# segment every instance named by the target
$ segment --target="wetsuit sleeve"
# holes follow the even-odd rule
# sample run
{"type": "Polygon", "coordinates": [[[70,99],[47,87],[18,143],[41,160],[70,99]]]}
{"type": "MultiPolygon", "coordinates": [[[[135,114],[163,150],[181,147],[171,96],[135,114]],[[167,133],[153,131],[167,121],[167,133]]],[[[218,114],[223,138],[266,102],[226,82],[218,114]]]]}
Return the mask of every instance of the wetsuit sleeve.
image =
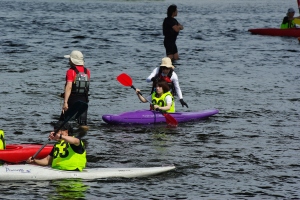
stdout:
{"type": "Polygon", "coordinates": [[[85,150],[83,145],[82,144],[82,140],[80,140],[80,145],[77,146],[73,144],[70,144],[71,147],[74,151],[75,152],[79,154],[80,154],[84,153],[84,149],[85,150]]]}
{"type": "Polygon", "coordinates": [[[284,17],[282,23],[280,27],[282,29],[287,29],[288,27],[288,18],[286,17],[284,17]]]}
{"type": "Polygon", "coordinates": [[[289,17],[284,17],[282,23],[280,27],[282,29],[294,28],[295,26],[294,22],[293,21],[289,21],[288,18],[289,17]]]}
{"type": "Polygon", "coordinates": [[[157,69],[156,67],[148,77],[146,80],[148,82],[153,82],[151,80],[154,76],[155,78],[156,73],[157,75],[159,71],[159,67],[157,67],[157,69]]]}
{"type": "Polygon", "coordinates": [[[177,74],[174,72],[173,71],[171,78],[170,78],[174,85],[178,98],[181,99],[183,98],[181,89],[180,88],[177,74]]]}

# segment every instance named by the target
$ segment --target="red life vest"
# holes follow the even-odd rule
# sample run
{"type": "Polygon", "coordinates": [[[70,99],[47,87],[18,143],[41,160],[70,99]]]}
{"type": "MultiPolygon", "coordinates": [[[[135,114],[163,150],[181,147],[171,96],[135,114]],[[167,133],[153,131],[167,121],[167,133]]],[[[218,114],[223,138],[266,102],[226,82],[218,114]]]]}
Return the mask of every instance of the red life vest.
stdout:
{"type": "MultiPolygon", "coordinates": [[[[160,67],[159,72],[159,73],[154,76],[158,78],[155,79],[165,80],[168,84],[170,88],[171,94],[172,92],[173,98],[176,94],[175,87],[173,83],[170,78],[171,78],[173,71],[173,69],[171,69],[167,76],[162,76],[161,73],[162,75],[162,70],[160,67]]],[[[151,94],[153,93],[155,88],[155,83],[157,82],[153,82],[152,91],[151,89],[151,94]]]]}
{"type": "Polygon", "coordinates": [[[164,80],[168,83],[172,83],[172,82],[169,76],[163,76],[160,74],[159,78],[162,80],[164,80]]]}

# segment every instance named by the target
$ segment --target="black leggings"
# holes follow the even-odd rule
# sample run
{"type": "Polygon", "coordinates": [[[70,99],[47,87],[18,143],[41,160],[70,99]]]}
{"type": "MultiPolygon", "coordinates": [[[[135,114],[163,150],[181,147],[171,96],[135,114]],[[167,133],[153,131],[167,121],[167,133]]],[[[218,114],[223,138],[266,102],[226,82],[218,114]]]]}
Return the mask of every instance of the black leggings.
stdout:
{"type": "MultiPolygon", "coordinates": [[[[75,102],[80,101],[87,103],[88,103],[87,101],[87,97],[84,95],[77,95],[71,94],[68,101],[68,106],[69,108],[72,107],[72,106],[75,102]]],[[[87,109],[77,120],[78,124],[81,125],[87,125],[87,109]]],[[[60,119],[58,120],[63,121],[65,120],[65,116],[63,112],[61,112],[60,119]]]]}

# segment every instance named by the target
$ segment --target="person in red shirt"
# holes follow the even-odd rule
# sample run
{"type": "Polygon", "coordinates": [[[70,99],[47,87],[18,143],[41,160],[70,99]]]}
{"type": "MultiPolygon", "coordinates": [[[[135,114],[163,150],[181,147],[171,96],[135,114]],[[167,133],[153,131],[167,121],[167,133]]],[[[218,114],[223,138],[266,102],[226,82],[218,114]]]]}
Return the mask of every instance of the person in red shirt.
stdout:
{"type": "MultiPolygon", "coordinates": [[[[64,93],[63,95],[64,101],[60,118],[63,122],[65,115],[64,117],[64,112],[76,102],[78,101],[82,101],[88,103],[88,96],[90,80],[90,70],[84,67],[84,59],[83,55],[80,51],[76,50],[73,50],[70,55],[66,55],[63,57],[68,58],[69,58],[69,62],[70,68],[67,70],[66,75],[66,81],[64,93]]],[[[77,120],[78,124],[81,125],[87,125],[87,109],[77,120]]]]}

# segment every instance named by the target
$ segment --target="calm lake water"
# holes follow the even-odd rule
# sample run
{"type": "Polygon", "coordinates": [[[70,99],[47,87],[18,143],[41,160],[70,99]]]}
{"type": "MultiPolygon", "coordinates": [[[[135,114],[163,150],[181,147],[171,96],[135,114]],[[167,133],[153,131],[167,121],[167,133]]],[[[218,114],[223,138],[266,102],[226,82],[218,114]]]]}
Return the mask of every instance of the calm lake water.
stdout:
{"type": "Polygon", "coordinates": [[[62,57],[75,49],[82,51],[85,56],[86,67],[90,68],[92,77],[88,121],[90,129],[84,138],[87,145],[88,167],[148,167],[174,164],[177,168],[173,171],[151,177],[131,179],[110,179],[90,181],[80,181],[66,180],[61,181],[19,182],[0,183],[1,199],[191,199],[300,199],[300,159],[299,116],[300,88],[299,41],[295,38],[274,37],[251,35],[247,30],[251,28],[272,27],[279,27],[288,8],[292,7],[297,10],[296,1],[266,0],[205,0],[165,1],[155,0],[151,1],[135,0],[130,1],[76,0],[63,1],[57,0],[1,0],[0,13],[0,40],[1,64],[0,69],[1,87],[0,92],[1,128],[5,131],[7,143],[44,143],[52,128],[51,123],[59,118],[62,100],[58,96],[63,90],[65,73],[68,61],[62,57]],[[177,20],[185,27],[178,37],[177,43],[180,59],[174,63],[184,97],[190,108],[182,108],[177,98],[177,111],[194,111],[215,108],[221,112],[207,120],[182,124],[175,128],[167,128],[164,124],[155,126],[112,126],[103,122],[100,116],[146,108],[150,105],[140,103],[133,90],[123,86],[115,78],[123,71],[132,77],[134,86],[141,89],[144,94],[150,92],[150,85],[144,81],[165,55],[163,44],[162,23],[168,6],[174,2],[178,7],[177,20]]]}

